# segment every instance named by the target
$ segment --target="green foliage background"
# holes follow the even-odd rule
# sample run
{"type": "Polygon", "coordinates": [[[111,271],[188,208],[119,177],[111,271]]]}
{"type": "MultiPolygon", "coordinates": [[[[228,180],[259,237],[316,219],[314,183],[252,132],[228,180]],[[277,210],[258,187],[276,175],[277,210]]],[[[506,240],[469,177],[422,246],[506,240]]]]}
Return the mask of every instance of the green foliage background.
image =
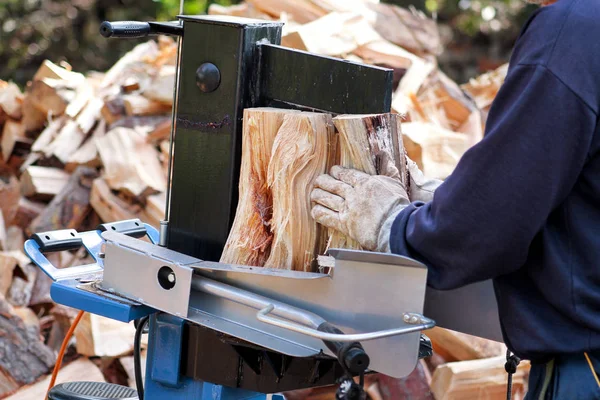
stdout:
{"type": "MultiPolygon", "coordinates": [[[[99,35],[98,30],[102,20],[172,20],[179,12],[179,0],[0,0],[0,79],[12,80],[23,86],[33,75],[44,58],[55,62],[68,61],[76,71],[106,70],[115,63],[125,52],[146,39],[126,40],[115,39],[107,40],[99,35]]],[[[531,6],[526,6],[524,0],[381,0],[405,7],[413,7],[423,10],[440,22],[445,33],[447,51],[440,58],[440,64],[452,78],[461,81],[506,61],[518,32],[526,19],[535,8],[531,6]]],[[[239,0],[186,0],[184,14],[204,14],[211,3],[227,5],[239,2],[239,0]]]]}

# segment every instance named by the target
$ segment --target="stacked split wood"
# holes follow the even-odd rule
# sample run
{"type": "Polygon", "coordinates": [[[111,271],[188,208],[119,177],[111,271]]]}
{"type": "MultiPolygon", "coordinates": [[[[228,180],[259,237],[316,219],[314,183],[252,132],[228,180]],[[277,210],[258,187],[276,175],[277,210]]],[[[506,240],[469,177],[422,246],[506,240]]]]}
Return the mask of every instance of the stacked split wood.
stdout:
{"type": "Polygon", "coordinates": [[[427,176],[443,179],[449,175],[464,152],[482,138],[485,120],[491,103],[506,74],[506,66],[469,82],[461,87],[446,76],[438,67],[436,57],[441,53],[443,45],[435,22],[420,12],[382,3],[376,0],[299,0],[290,1],[248,0],[242,4],[230,7],[211,5],[209,13],[214,14],[278,20],[285,22],[282,44],[288,47],[343,59],[392,68],[394,73],[393,111],[403,115],[409,142],[406,147],[409,157],[418,164],[427,176]]]}
{"type": "MultiPolygon", "coordinates": [[[[82,231],[95,228],[98,224],[136,217],[157,227],[164,213],[176,47],[171,39],[163,38],[139,44],[106,72],[78,73],[67,64],[45,61],[25,88],[0,80],[0,310],[0,347],[8,351],[0,352],[0,398],[42,399],[58,349],[77,311],[51,302],[50,281],[23,253],[23,241],[33,232],[69,228],[82,231]]],[[[209,13],[285,21],[283,45],[356,62],[388,67],[394,70],[393,113],[387,115],[390,136],[384,147],[396,162],[401,145],[429,176],[444,178],[451,172],[462,154],[480,139],[488,109],[506,73],[505,67],[460,86],[441,72],[435,63],[442,46],[435,22],[420,13],[371,0],[251,0],[232,7],[211,6],[209,13]],[[394,123],[402,119],[401,129],[393,129],[394,123]]],[[[240,233],[237,241],[231,236],[222,259],[235,263],[315,270],[314,258],[336,239],[310,219],[308,196],[299,203],[287,204],[293,190],[307,196],[314,177],[338,163],[379,174],[374,162],[359,164],[375,153],[362,154],[357,158],[349,144],[370,138],[357,136],[356,126],[368,129],[368,121],[354,117],[257,109],[247,112],[243,147],[261,153],[263,158],[243,159],[239,192],[261,202],[240,203],[237,214],[253,217],[236,219],[233,230],[240,233]],[[294,180],[280,179],[299,168],[299,163],[305,163],[294,180]],[[292,240],[300,231],[307,235],[303,241],[292,240]],[[254,131],[269,132],[260,138],[250,133],[254,131]],[[295,152],[288,151],[289,143],[296,143],[295,152]],[[251,252],[241,250],[251,242],[251,252]]],[[[444,393],[445,398],[462,398],[478,369],[497,378],[479,382],[490,398],[496,398],[504,377],[496,357],[505,349],[501,345],[441,330],[432,333],[437,355],[419,366],[409,378],[399,381],[378,375],[368,381],[369,397],[375,400],[407,397],[429,399],[444,393]]],[[[132,326],[87,314],[73,337],[74,350],[69,352],[58,380],[105,380],[134,386],[131,369],[132,326]]],[[[62,268],[89,262],[89,257],[81,250],[50,254],[52,263],[62,268]]],[[[318,398],[333,398],[330,390],[321,390],[318,398]]],[[[395,162],[401,171],[403,163],[395,162]]]]}
{"type": "MultiPolygon", "coordinates": [[[[69,65],[45,61],[23,91],[13,83],[0,81],[0,306],[2,310],[0,318],[0,346],[7,351],[0,352],[0,399],[14,393],[14,399],[42,399],[48,381],[45,377],[53,367],[58,349],[77,311],[53,303],[50,297],[50,279],[39,270],[23,252],[24,239],[33,233],[58,229],[73,228],[81,231],[93,229],[100,223],[137,217],[157,227],[163,217],[167,176],[168,141],[174,77],[175,42],[162,38],[138,45],[106,73],[83,74],[72,71],[69,65]]],[[[59,381],[72,378],[116,381],[127,385],[131,380],[125,367],[132,350],[133,326],[93,315],[86,314],[75,332],[76,354],[69,356],[59,381]]],[[[62,268],[89,262],[89,256],[81,249],[73,252],[65,251],[48,255],[52,263],[62,268]]]]}

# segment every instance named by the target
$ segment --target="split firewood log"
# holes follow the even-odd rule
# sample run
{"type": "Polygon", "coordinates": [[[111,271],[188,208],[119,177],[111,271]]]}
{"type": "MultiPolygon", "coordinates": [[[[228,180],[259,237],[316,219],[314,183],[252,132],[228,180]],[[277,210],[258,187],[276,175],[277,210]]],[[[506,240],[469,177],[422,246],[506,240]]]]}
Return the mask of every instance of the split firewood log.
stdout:
{"type": "Polygon", "coordinates": [[[20,197],[20,183],[16,176],[9,169],[4,167],[0,167],[0,211],[3,215],[3,219],[7,224],[11,224],[17,213],[19,207],[20,197]]]}
{"type": "MultiPolygon", "coordinates": [[[[401,118],[398,114],[386,114],[362,115],[344,115],[336,117],[333,121],[340,135],[340,166],[356,169],[367,173],[371,175],[384,174],[377,162],[378,156],[383,153],[387,154],[388,159],[392,160],[398,170],[398,179],[406,187],[408,180],[408,176],[405,152],[402,139],[401,118]]],[[[360,245],[356,242],[337,231],[331,229],[328,248],[341,248],[360,249],[360,245]]]]}
{"type": "Polygon", "coordinates": [[[0,110],[7,116],[12,119],[17,120],[21,119],[22,115],[22,109],[23,95],[17,85],[12,82],[7,82],[0,80],[0,110]]]}
{"type": "Polygon", "coordinates": [[[139,198],[144,198],[151,194],[166,191],[166,178],[160,164],[158,150],[146,141],[146,136],[136,130],[125,128],[115,128],[102,137],[95,140],[96,145],[103,165],[105,169],[105,179],[112,189],[124,191],[129,195],[139,198]]]}
{"type": "Polygon", "coordinates": [[[90,198],[90,204],[103,222],[108,223],[123,220],[138,218],[139,207],[132,206],[114,194],[106,182],[104,178],[99,178],[94,180],[92,187],[90,198]]]}
{"type": "Polygon", "coordinates": [[[295,30],[289,31],[282,39],[282,45],[288,47],[311,52],[318,54],[332,56],[340,56],[351,53],[359,47],[371,42],[383,39],[380,35],[374,30],[366,19],[359,13],[350,12],[346,13],[332,12],[312,22],[300,26],[295,30]]]}
{"type": "Polygon", "coordinates": [[[234,223],[221,258],[222,262],[305,271],[312,271],[315,266],[315,256],[323,247],[319,228],[311,216],[310,192],[318,175],[324,173],[331,164],[329,157],[337,153],[330,148],[336,142],[330,114],[301,112],[264,108],[246,110],[244,117],[244,128],[239,202],[234,223]]]}
{"type": "Polygon", "coordinates": [[[2,130],[2,134],[0,142],[0,146],[2,150],[2,158],[4,163],[8,163],[10,157],[12,153],[18,142],[32,143],[31,140],[26,137],[25,132],[25,126],[21,123],[17,121],[11,120],[6,121],[2,130]]]}
{"type": "Polygon", "coordinates": [[[404,145],[410,159],[415,162],[427,177],[438,179],[446,179],[452,172],[463,154],[470,148],[469,139],[466,135],[441,128],[432,123],[412,122],[402,124],[404,145]]]}
{"type": "Polygon", "coordinates": [[[275,18],[279,18],[284,13],[297,23],[303,24],[314,20],[327,14],[326,10],[313,3],[309,0],[248,0],[247,2],[258,10],[267,14],[275,18]]]}
{"type": "MultiPolygon", "coordinates": [[[[506,398],[506,381],[507,377],[504,365],[506,361],[506,355],[491,358],[467,361],[452,362],[440,366],[434,371],[431,384],[431,390],[437,400],[474,400],[483,398],[500,400],[506,398]]],[[[513,377],[512,395],[516,398],[522,398],[527,384],[527,376],[531,364],[524,359],[519,365],[513,377]]]]}
{"type": "Polygon", "coordinates": [[[273,144],[285,117],[291,111],[271,108],[244,109],[244,117],[242,143],[242,160],[239,185],[239,200],[233,225],[221,257],[221,262],[234,264],[258,266],[263,266],[269,257],[273,238],[271,223],[273,211],[273,202],[272,195],[268,187],[268,169],[272,154],[273,144]]]}
{"type": "Polygon", "coordinates": [[[331,115],[323,113],[293,113],[285,116],[283,123],[278,132],[274,143],[267,177],[268,185],[273,197],[273,214],[271,222],[271,229],[274,234],[271,253],[264,266],[271,268],[277,268],[311,272],[316,270],[316,255],[323,250],[318,225],[311,216],[311,204],[310,195],[317,177],[326,172],[329,164],[330,146],[335,142],[333,125],[331,121],[331,115]]]}
{"type": "Polygon", "coordinates": [[[36,166],[28,166],[21,176],[21,189],[23,195],[31,199],[42,201],[50,201],[56,195],[60,193],[69,180],[69,174],[61,169],[48,167],[36,166]]]}
{"type": "Polygon", "coordinates": [[[61,192],[56,195],[48,205],[32,222],[29,228],[29,232],[43,232],[52,230],[67,229],[77,229],[91,210],[90,201],[90,192],[93,180],[98,176],[98,172],[93,169],[85,167],[79,167],[71,175],[68,181],[61,192]]]}
{"type": "Polygon", "coordinates": [[[85,356],[110,357],[118,357],[130,353],[133,349],[133,341],[135,329],[132,323],[125,323],[90,313],[85,313],[75,331],[77,353],[85,356]]]}
{"type": "Polygon", "coordinates": [[[431,54],[432,55],[437,55],[441,54],[442,49],[440,37],[437,24],[434,20],[427,17],[423,13],[399,7],[395,5],[376,2],[368,3],[367,7],[376,14],[369,17],[373,26],[379,33],[383,37],[388,41],[408,50],[413,53],[419,55],[431,54]]]}

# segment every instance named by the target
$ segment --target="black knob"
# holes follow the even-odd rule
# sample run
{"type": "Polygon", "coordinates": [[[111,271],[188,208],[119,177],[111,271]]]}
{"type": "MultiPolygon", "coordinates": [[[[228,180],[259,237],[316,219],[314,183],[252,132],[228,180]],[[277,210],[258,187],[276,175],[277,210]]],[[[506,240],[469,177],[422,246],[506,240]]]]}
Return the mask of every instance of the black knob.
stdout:
{"type": "Polygon", "coordinates": [[[196,82],[198,86],[202,92],[208,93],[212,92],[218,88],[220,84],[221,78],[219,69],[212,63],[204,63],[197,69],[196,74],[196,82]]]}
{"type": "Polygon", "coordinates": [[[353,346],[347,350],[343,356],[344,360],[343,361],[345,365],[349,372],[353,375],[359,375],[365,371],[369,367],[370,360],[368,356],[362,347],[357,346],[353,346]]]}
{"type": "MultiPolygon", "coordinates": [[[[337,356],[338,360],[345,370],[355,377],[363,373],[369,368],[370,359],[359,342],[338,342],[324,341],[324,344],[337,356]]],[[[322,332],[337,334],[344,334],[341,330],[328,322],[324,322],[316,329],[322,332]]]]}

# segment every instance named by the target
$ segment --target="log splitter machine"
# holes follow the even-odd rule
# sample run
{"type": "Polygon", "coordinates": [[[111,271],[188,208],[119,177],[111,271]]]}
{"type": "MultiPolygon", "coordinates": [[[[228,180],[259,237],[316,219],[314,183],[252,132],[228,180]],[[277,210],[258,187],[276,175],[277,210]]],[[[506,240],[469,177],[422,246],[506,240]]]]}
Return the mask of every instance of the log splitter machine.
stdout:
{"type": "Polygon", "coordinates": [[[326,57],[280,46],[283,23],[232,17],[180,15],[174,22],[104,22],[100,34],[114,38],[138,38],[150,35],[171,35],[177,38],[178,50],[171,132],[172,165],[165,222],[157,229],[136,219],[103,224],[93,231],[80,232],[70,229],[35,234],[25,242],[25,252],[53,281],[50,294],[55,302],[120,321],[136,323],[136,340],[144,332],[149,333],[145,379],[139,379],[137,390],[107,383],[68,383],[55,386],[49,393],[50,400],[81,399],[212,400],[283,399],[281,392],[338,383],[338,399],[364,399],[363,374],[376,372],[399,378],[411,374],[420,358],[431,354],[431,344],[421,332],[436,325],[495,340],[502,340],[492,285],[489,281],[450,291],[437,291],[426,287],[427,269],[423,264],[397,255],[336,249],[329,252],[336,262],[330,273],[306,273],[218,263],[236,212],[241,154],[243,109],[250,107],[273,107],[343,114],[387,113],[391,110],[392,70],[326,57]],[[84,246],[95,262],[59,270],[44,256],[45,252],[75,249],[84,246]]]}

